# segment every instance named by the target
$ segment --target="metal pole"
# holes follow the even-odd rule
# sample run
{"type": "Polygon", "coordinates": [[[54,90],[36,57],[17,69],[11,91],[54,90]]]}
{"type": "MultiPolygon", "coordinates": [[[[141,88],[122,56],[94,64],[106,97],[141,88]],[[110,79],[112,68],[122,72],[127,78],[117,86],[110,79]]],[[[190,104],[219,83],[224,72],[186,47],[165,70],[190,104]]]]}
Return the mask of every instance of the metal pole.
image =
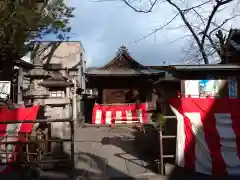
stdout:
{"type": "Polygon", "coordinates": [[[163,175],[164,175],[163,162],[163,142],[162,131],[160,128],[159,133],[160,147],[160,156],[159,154],[160,158],[160,174],[163,175]]]}
{"type": "Polygon", "coordinates": [[[75,157],[74,159],[75,153],[75,149],[74,140],[74,136],[75,132],[73,131],[75,131],[74,126],[74,121],[70,121],[71,131],[71,159],[72,173],[71,172],[72,179],[74,179],[75,173],[75,159],[74,161],[75,157]]]}

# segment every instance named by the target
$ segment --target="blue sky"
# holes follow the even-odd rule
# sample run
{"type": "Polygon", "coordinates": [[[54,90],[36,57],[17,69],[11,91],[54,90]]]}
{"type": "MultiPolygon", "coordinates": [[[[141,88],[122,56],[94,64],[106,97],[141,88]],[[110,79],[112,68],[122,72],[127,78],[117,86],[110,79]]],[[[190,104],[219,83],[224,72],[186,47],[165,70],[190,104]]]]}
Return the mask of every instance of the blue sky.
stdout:
{"type": "MultiPolygon", "coordinates": [[[[121,0],[117,0],[105,2],[96,2],[100,0],[66,0],[66,3],[76,8],[75,11],[75,17],[71,21],[72,31],[70,35],[72,40],[80,40],[84,47],[86,54],[87,66],[99,66],[103,65],[112,59],[115,55],[117,50],[121,45],[126,45],[134,59],[145,65],[161,65],[164,61],[168,64],[184,64],[183,60],[186,55],[185,49],[190,45],[186,38],[182,38],[182,37],[190,34],[186,28],[176,28],[183,25],[180,18],[176,19],[168,26],[154,35],[136,43],[134,41],[138,40],[150,33],[155,29],[172,19],[176,12],[168,3],[162,3],[155,8],[152,12],[147,14],[135,12],[124,4],[121,0]]],[[[223,14],[216,16],[220,18],[220,23],[224,19],[226,14],[230,14],[227,8],[223,11],[220,12],[223,14]]],[[[192,2],[196,3],[196,0],[188,0],[188,2],[192,2]]],[[[204,15],[208,18],[208,13],[204,15]]]]}
{"type": "Polygon", "coordinates": [[[112,2],[96,2],[89,0],[71,0],[69,4],[75,7],[75,18],[71,21],[72,29],[72,40],[81,40],[86,52],[88,65],[93,66],[99,66],[105,64],[114,57],[118,48],[122,45],[126,45],[129,51],[134,58],[141,63],[147,65],[160,65],[165,61],[173,64],[180,63],[181,48],[185,42],[178,42],[178,45],[174,44],[165,45],[166,43],[176,39],[184,33],[184,32],[180,30],[172,31],[165,30],[158,33],[157,34],[137,43],[133,42],[140,39],[149,33],[155,28],[157,28],[164,22],[172,18],[172,11],[171,6],[166,10],[160,8],[152,13],[148,14],[137,13],[133,11],[120,1],[112,2]]]}

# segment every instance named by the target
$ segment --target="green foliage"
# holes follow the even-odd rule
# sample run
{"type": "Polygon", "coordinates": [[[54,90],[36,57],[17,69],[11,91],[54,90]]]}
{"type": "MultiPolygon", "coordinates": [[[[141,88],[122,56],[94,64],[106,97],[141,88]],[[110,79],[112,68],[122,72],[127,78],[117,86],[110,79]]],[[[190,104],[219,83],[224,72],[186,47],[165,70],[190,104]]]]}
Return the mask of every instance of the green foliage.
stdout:
{"type": "Polygon", "coordinates": [[[41,38],[46,35],[49,34],[55,34],[57,39],[60,40],[64,40],[69,39],[68,34],[71,30],[71,29],[69,25],[69,20],[74,17],[73,14],[74,8],[72,7],[68,7],[65,3],[64,5],[64,0],[53,0],[49,2],[49,4],[42,11],[40,20],[38,24],[38,30],[36,34],[36,38],[41,38]]]}
{"type": "Polygon", "coordinates": [[[26,0],[22,1],[18,0],[8,0],[3,3],[0,10],[0,59],[8,59],[8,61],[13,61],[14,59],[9,59],[6,57],[13,57],[18,58],[26,53],[29,47],[33,47],[34,43],[27,44],[26,46],[25,42],[36,39],[41,40],[45,36],[49,34],[55,34],[57,40],[64,40],[69,38],[68,35],[71,29],[69,25],[69,21],[73,16],[74,7],[68,7],[64,2],[64,0],[50,0],[44,3],[40,7],[35,0],[26,0]]]}
{"type": "Polygon", "coordinates": [[[163,129],[165,124],[165,120],[166,121],[162,113],[156,112],[158,113],[154,113],[152,117],[152,119],[155,123],[154,122],[154,127],[157,128],[163,129]]]}

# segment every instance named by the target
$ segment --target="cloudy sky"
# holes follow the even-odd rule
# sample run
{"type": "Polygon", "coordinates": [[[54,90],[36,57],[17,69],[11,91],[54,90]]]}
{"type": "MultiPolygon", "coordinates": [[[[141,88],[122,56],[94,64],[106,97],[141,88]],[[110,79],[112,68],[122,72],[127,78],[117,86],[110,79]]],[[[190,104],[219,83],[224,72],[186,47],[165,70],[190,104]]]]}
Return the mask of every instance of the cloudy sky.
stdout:
{"type": "Polygon", "coordinates": [[[168,64],[176,64],[183,63],[182,59],[185,55],[183,51],[184,47],[188,46],[189,41],[180,38],[189,33],[185,28],[175,28],[182,24],[179,18],[174,21],[171,25],[155,34],[141,41],[134,43],[134,41],[140,39],[173,18],[176,13],[170,5],[166,4],[161,4],[156,7],[153,12],[148,14],[135,12],[120,1],[97,2],[96,0],[68,0],[68,4],[76,8],[75,13],[75,17],[71,22],[72,29],[71,38],[73,40],[80,40],[84,47],[86,54],[87,62],[89,66],[100,66],[106,63],[113,58],[116,53],[116,50],[122,45],[126,45],[129,51],[136,60],[145,65],[161,65],[164,61],[168,64]]]}

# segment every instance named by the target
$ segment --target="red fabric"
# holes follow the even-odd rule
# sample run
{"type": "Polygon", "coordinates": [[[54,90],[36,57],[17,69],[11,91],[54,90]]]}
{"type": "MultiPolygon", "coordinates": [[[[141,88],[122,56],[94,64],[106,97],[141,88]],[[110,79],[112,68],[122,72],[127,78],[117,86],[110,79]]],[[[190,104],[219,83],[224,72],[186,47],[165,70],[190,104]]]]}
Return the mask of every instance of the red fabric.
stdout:
{"type": "MultiPolygon", "coordinates": [[[[184,153],[184,157],[185,167],[189,169],[195,169],[195,138],[192,129],[190,120],[186,116],[182,116],[184,117],[184,130],[186,137],[185,142],[184,153]]],[[[186,107],[181,105],[185,104],[181,100],[177,98],[178,99],[172,99],[170,100],[170,104],[177,109],[179,113],[183,115],[186,111],[186,107]]]]}
{"type": "MultiPolygon", "coordinates": [[[[125,118],[127,118],[126,111],[129,110],[130,110],[131,106],[130,107],[126,106],[121,107],[121,105],[118,110],[118,107],[116,107],[116,111],[121,111],[122,112],[121,116],[122,114],[122,122],[123,124],[127,123],[127,119],[125,118]]],[[[119,121],[119,119],[115,119],[118,121],[119,121]]]]}
{"type": "MultiPolygon", "coordinates": [[[[113,105],[105,105],[95,104],[92,113],[92,123],[94,124],[98,124],[97,121],[97,111],[101,112],[101,117],[100,124],[106,124],[106,113],[107,111],[111,111],[111,123],[114,124],[116,120],[119,121],[123,121],[120,123],[127,123],[127,121],[135,121],[136,117],[136,112],[137,108],[136,104],[131,104],[113,105]],[[121,111],[121,119],[117,119],[116,114],[117,111],[121,111]],[[127,111],[131,111],[132,115],[131,119],[127,119],[127,111]]],[[[138,109],[140,109],[142,113],[142,115],[143,123],[147,123],[147,114],[146,116],[147,107],[146,103],[140,103],[142,104],[138,105],[138,109]]]]}
{"type": "MultiPolygon", "coordinates": [[[[186,136],[185,148],[184,152],[185,152],[185,167],[193,166],[189,168],[195,169],[194,168],[193,161],[191,153],[193,153],[194,149],[191,145],[190,147],[188,141],[190,136],[192,135],[190,126],[184,113],[199,112],[200,114],[202,123],[205,136],[205,140],[207,144],[212,162],[212,175],[227,175],[227,167],[223,158],[221,151],[221,146],[220,137],[216,125],[216,121],[214,113],[226,113],[231,115],[232,127],[234,131],[236,136],[237,152],[239,157],[240,151],[240,118],[239,109],[240,99],[235,99],[223,98],[219,99],[211,98],[193,98],[183,97],[181,98],[174,98],[169,101],[172,106],[184,117],[185,132],[186,136]],[[191,156],[191,158],[188,157],[191,156]]],[[[194,138],[192,138],[191,144],[195,146],[194,138]]]]}
{"type": "MultiPolygon", "coordinates": [[[[34,106],[30,108],[25,108],[21,107],[17,109],[11,109],[9,110],[4,107],[0,110],[0,122],[9,121],[13,121],[20,120],[18,121],[32,120],[36,120],[36,117],[38,112],[39,106],[34,106]]],[[[18,133],[31,133],[34,123],[20,123],[19,126],[18,132],[16,132],[17,140],[20,141],[25,141],[26,139],[19,134],[18,136],[18,133]]],[[[9,124],[0,124],[0,135],[1,137],[5,137],[9,134],[7,134],[7,129],[9,124]]],[[[14,161],[16,156],[19,152],[19,147],[17,144],[14,149],[15,149],[12,155],[12,158],[8,161],[14,161]]],[[[5,170],[0,173],[7,173],[11,172],[11,167],[8,166],[5,170]]]]}
{"type": "Polygon", "coordinates": [[[236,111],[232,113],[232,118],[231,116],[232,122],[232,126],[234,133],[235,131],[236,136],[237,152],[239,160],[240,158],[240,121],[238,117],[239,117],[239,113],[240,112],[236,111]]]}

